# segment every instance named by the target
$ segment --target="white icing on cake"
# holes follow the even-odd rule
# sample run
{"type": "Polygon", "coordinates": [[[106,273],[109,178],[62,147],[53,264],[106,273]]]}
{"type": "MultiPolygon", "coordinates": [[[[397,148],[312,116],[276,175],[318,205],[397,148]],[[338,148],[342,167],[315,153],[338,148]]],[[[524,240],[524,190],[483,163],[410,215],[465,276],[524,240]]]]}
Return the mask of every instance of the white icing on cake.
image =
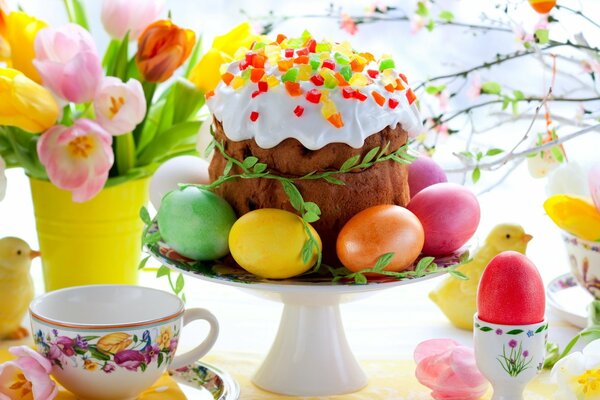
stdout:
{"type": "MultiPolygon", "coordinates": [[[[222,124],[225,133],[230,140],[237,141],[252,139],[262,148],[270,149],[288,138],[294,138],[301,142],[307,149],[317,150],[331,143],[344,143],[354,148],[362,147],[366,138],[389,126],[393,128],[399,124],[412,136],[421,132],[423,128],[420,116],[415,101],[410,105],[407,96],[409,89],[408,84],[402,80],[404,90],[389,91],[384,88],[382,72],[365,86],[350,86],[368,97],[363,101],[352,98],[343,98],[341,86],[330,89],[316,85],[310,80],[298,81],[303,92],[301,96],[291,96],[282,82],[253,98],[252,94],[257,91],[257,83],[249,81],[237,89],[222,80],[207,101],[208,107],[213,114],[222,124]],[[305,96],[310,89],[317,89],[328,92],[343,120],[343,126],[337,128],[323,116],[321,110],[323,103],[315,104],[307,100],[305,96]],[[378,105],[372,94],[374,90],[386,99],[383,106],[378,105]],[[305,109],[299,118],[293,113],[298,105],[305,109]],[[388,102],[391,97],[399,102],[395,108],[391,108],[388,102]],[[249,116],[254,112],[258,113],[258,118],[253,122],[249,116]]],[[[274,76],[280,80],[283,74],[279,71],[277,64],[271,65],[268,60],[265,66],[265,77],[274,76]]],[[[227,69],[232,75],[241,76],[240,65],[243,60],[231,63],[227,69]]],[[[366,75],[367,70],[378,70],[378,64],[370,61],[364,69],[366,75]]],[[[391,69],[385,75],[399,76],[397,72],[391,69]]],[[[336,72],[341,67],[336,64],[336,72]]]]}

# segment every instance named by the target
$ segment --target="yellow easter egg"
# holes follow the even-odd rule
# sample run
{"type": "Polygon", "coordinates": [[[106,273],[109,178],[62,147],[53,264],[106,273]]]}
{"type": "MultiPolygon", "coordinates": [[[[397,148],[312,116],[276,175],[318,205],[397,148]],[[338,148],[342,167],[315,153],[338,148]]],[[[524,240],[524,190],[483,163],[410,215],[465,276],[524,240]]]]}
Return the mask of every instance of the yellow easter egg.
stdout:
{"type": "Polygon", "coordinates": [[[569,195],[553,195],[545,201],[544,207],[548,215],[558,227],[580,238],[593,241],[600,240],[600,214],[589,200],[581,197],[569,195]]]}
{"type": "MultiPolygon", "coordinates": [[[[301,254],[303,246],[309,237],[299,216],[290,212],[278,209],[265,208],[249,212],[237,220],[231,229],[229,236],[229,245],[232,256],[239,265],[249,272],[260,277],[272,279],[285,279],[304,273],[314,265],[317,259],[317,252],[315,248],[309,261],[303,262],[301,254]]],[[[316,231],[309,224],[309,229],[321,249],[321,241],[316,231]]]]}

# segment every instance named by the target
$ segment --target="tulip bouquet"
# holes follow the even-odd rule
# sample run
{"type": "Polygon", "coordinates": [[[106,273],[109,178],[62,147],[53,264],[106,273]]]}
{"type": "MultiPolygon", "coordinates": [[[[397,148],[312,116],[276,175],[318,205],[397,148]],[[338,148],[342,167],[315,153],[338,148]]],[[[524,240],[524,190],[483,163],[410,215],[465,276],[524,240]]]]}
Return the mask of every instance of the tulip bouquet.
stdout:
{"type": "Polygon", "coordinates": [[[199,111],[204,103],[204,84],[202,62],[196,66],[200,51],[194,32],[177,26],[169,19],[157,19],[164,8],[164,0],[104,0],[102,7],[102,23],[112,39],[103,57],[99,53],[89,30],[84,8],[78,0],[66,0],[65,5],[71,22],[61,27],[48,27],[46,23],[22,11],[11,11],[0,1],[0,157],[0,166],[23,167],[30,177],[51,181],[57,187],[71,192],[73,201],[84,202],[91,199],[105,187],[148,176],[164,161],[175,156],[195,153],[195,137],[201,125],[199,111]],[[182,72],[177,78],[170,79],[181,66],[182,72]],[[196,85],[186,78],[196,75],[196,85]]]}

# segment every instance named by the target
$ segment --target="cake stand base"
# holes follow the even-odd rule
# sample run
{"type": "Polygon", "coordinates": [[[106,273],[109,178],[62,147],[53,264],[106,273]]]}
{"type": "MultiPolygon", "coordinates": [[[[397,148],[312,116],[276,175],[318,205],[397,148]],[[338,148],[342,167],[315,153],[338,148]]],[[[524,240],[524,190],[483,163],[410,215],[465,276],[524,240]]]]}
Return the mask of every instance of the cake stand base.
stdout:
{"type": "Polygon", "coordinates": [[[359,390],[367,385],[367,378],[351,351],[345,335],[339,305],[339,300],[325,305],[289,303],[284,299],[284,307],[278,333],[270,351],[263,363],[254,376],[253,383],[263,389],[280,394],[295,396],[322,396],[346,394],[359,390]]]}
{"type": "MultiPolygon", "coordinates": [[[[367,378],[355,358],[349,346],[344,332],[339,305],[361,299],[386,289],[420,282],[443,274],[443,271],[409,279],[398,280],[389,278],[370,280],[367,284],[357,285],[352,282],[332,282],[330,276],[302,276],[278,281],[260,278],[245,271],[218,262],[210,263],[191,261],[179,255],[163,241],[148,246],[152,255],[169,268],[195,278],[244,290],[253,295],[285,304],[278,332],[269,354],[253,377],[254,384],[263,389],[280,394],[296,396],[324,396],[348,394],[359,390],[367,385],[367,378]]],[[[434,259],[439,268],[446,268],[455,264],[468,255],[466,249],[461,249],[454,254],[434,259]]],[[[158,232],[158,226],[154,223],[147,231],[148,236],[158,232]]]]}

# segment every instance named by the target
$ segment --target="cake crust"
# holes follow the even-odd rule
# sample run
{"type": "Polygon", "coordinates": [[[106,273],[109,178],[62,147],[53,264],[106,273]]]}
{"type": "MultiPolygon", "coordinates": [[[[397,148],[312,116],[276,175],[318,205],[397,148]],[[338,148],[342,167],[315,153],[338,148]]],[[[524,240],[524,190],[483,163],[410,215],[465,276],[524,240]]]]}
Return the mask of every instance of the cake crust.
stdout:
{"type": "MultiPolygon", "coordinates": [[[[322,214],[320,219],[312,224],[319,234],[323,243],[323,261],[329,265],[339,266],[335,248],[338,233],[346,222],[357,213],[371,206],[383,204],[394,204],[406,207],[409,200],[408,175],[408,166],[389,160],[377,164],[365,170],[336,175],[346,185],[335,185],[322,180],[294,181],[305,201],[313,201],[320,207],[322,214]]],[[[368,137],[361,148],[356,149],[344,143],[331,143],[318,150],[308,150],[297,140],[290,137],[271,149],[260,148],[253,139],[236,142],[228,139],[220,121],[214,118],[215,139],[223,144],[227,154],[240,161],[249,156],[257,157],[259,162],[266,163],[271,173],[290,178],[300,177],[314,171],[319,172],[338,170],[346,160],[357,154],[363,157],[374,147],[384,148],[390,142],[388,153],[394,152],[407,143],[408,133],[399,125],[394,128],[388,127],[368,137]]],[[[225,183],[213,191],[229,202],[239,216],[258,208],[276,208],[295,212],[280,183],[274,179],[242,179],[225,183]]],[[[211,181],[216,180],[222,173],[228,161],[216,150],[210,164],[209,171],[211,181]]],[[[233,166],[232,173],[242,173],[238,166],[233,166]]]]}

